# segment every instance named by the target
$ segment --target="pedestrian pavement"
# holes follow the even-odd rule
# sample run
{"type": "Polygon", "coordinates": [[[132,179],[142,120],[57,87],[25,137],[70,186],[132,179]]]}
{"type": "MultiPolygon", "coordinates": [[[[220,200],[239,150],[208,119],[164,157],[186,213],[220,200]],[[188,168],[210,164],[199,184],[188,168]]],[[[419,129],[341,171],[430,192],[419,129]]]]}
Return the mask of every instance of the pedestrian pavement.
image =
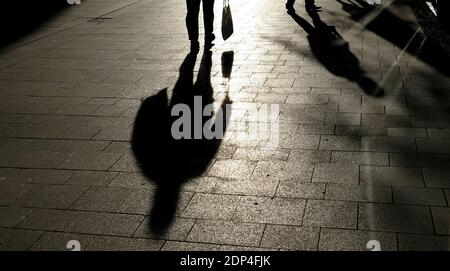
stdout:
{"type": "MultiPolygon", "coordinates": [[[[137,157],[133,137],[136,117],[143,107],[143,99],[154,96],[167,87],[169,100],[180,75],[180,67],[190,50],[184,19],[186,10],[184,1],[170,0],[82,0],[81,5],[68,6],[31,31],[0,50],[0,250],[66,250],[67,241],[78,240],[82,250],[365,250],[369,240],[378,240],[382,250],[450,250],[450,148],[449,73],[439,49],[421,30],[411,10],[403,0],[376,10],[357,1],[316,0],[322,11],[307,15],[303,1],[296,1],[296,14],[288,14],[282,0],[230,1],[235,33],[224,42],[220,34],[222,4],[216,0],[215,23],[216,43],[212,50],[210,73],[214,100],[220,105],[228,90],[232,111],[226,133],[214,153],[196,176],[185,180],[169,196],[162,191],[166,186],[149,178],[137,157]],[[265,119],[273,128],[269,133],[248,137],[246,131],[255,121],[252,109],[264,107],[275,109],[275,119],[265,119]],[[234,51],[230,82],[223,84],[221,54],[234,51]],[[154,216],[161,213],[170,215],[164,226],[156,230],[154,216]],[[343,36],[328,45],[326,35],[343,36]],[[274,137],[276,145],[267,146],[274,137]]],[[[195,75],[200,74],[203,48],[196,60],[195,75]]],[[[150,136],[159,132],[149,119],[147,128],[150,136]]],[[[166,176],[175,176],[178,168],[174,166],[166,176]]],[[[162,182],[171,183],[171,179],[162,177],[162,182]]]]}

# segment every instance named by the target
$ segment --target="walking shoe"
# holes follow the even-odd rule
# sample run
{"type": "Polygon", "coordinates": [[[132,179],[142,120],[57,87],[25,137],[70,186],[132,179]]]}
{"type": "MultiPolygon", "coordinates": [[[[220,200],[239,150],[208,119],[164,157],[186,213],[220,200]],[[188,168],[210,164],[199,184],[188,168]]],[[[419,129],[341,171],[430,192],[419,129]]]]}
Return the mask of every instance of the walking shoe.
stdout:
{"type": "Polygon", "coordinates": [[[214,45],[213,41],[215,40],[215,35],[212,33],[205,35],[205,49],[211,49],[214,45]]]}

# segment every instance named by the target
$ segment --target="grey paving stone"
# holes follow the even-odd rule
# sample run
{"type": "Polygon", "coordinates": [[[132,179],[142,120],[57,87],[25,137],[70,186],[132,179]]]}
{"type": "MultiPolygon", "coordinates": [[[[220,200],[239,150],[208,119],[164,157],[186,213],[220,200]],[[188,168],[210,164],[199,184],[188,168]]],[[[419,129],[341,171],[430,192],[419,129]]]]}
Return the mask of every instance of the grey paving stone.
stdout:
{"type": "Polygon", "coordinates": [[[445,189],[445,193],[447,201],[447,205],[450,207],[449,205],[450,201],[450,189],[445,189]]]}
{"type": "Polygon", "coordinates": [[[331,135],[334,133],[335,127],[334,125],[327,125],[309,124],[301,124],[298,126],[297,133],[300,134],[309,134],[313,135],[315,134],[317,135],[322,134],[331,135]]]}
{"type": "Polygon", "coordinates": [[[67,244],[70,240],[76,240],[80,242],[81,247],[81,251],[158,251],[163,245],[163,240],[157,240],[137,238],[111,237],[112,236],[100,236],[80,234],[65,233],[49,232],[45,232],[41,238],[35,243],[33,245],[30,250],[35,251],[68,251],[67,244]]]}
{"type": "Polygon", "coordinates": [[[177,240],[181,241],[185,240],[193,226],[196,220],[194,219],[175,218],[163,234],[153,232],[150,227],[149,222],[149,217],[147,217],[142,223],[136,231],[133,236],[135,237],[148,238],[167,240],[177,240]]]}
{"type": "Polygon", "coordinates": [[[368,231],[346,230],[336,229],[332,229],[322,228],[320,235],[319,250],[326,251],[367,251],[367,243],[371,240],[376,240],[380,242],[382,252],[383,251],[397,251],[397,238],[395,233],[389,233],[368,231]]]}
{"type": "Polygon", "coordinates": [[[130,197],[133,192],[131,189],[124,188],[102,187],[98,187],[96,188],[91,188],[82,195],[73,205],[70,209],[79,210],[91,211],[108,212],[118,212],[121,205],[122,205],[126,198],[130,197]]]}
{"type": "Polygon", "coordinates": [[[302,94],[290,94],[292,95],[288,95],[288,97],[286,101],[286,103],[291,104],[324,104],[328,103],[329,96],[327,95],[322,95],[302,94]]]}
{"type": "Polygon", "coordinates": [[[220,250],[220,245],[209,244],[199,243],[186,242],[170,241],[166,241],[161,250],[164,251],[216,251],[220,250]]]}
{"type": "Polygon", "coordinates": [[[314,150],[318,149],[320,140],[320,137],[315,135],[281,135],[279,141],[279,147],[282,148],[302,149],[309,150],[314,150]]]}
{"type": "Polygon", "coordinates": [[[393,187],[393,195],[394,203],[405,204],[425,205],[440,206],[447,206],[444,194],[442,189],[419,188],[407,187],[393,187]]]}
{"type": "MultiPolygon", "coordinates": [[[[173,5],[150,5],[146,2],[92,1],[48,21],[50,27],[37,29],[38,39],[25,35],[26,44],[17,43],[14,50],[5,51],[0,58],[0,195],[0,208],[19,208],[15,203],[24,203],[47,208],[69,208],[76,191],[69,191],[78,185],[96,192],[86,194],[79,202],[79,207],[90,212],[36,209],[30,213],[22,210],[3,212],[0,222],[7,226],[65,232],[60,235],[81,231],[92,235],[76,234],[85,240],[98,240],[85,249],[94,250],[160,249],[166,239],[164,248],[192,249],[257,248],[260,240],[242,245],[220,243],[206,244],[202,241],[184,242],[188,227],[196,218],[180,218],[191,199],[195,204],[187,209],[195,216],[217,218],[231,219],[238,203],[220,198],[247,196],[320,199],[324,198],[354,205],[363,202],[391,202],[390,191],[394,186],[398,200],[410,204],[444,204],[442,189],[448,188],[448,165],[450,116],[444,107],[449,79],[437,74],[427,63],[416,63],[415,56],[406,54],[392,67],[392,61],[398,54],[398,48],[375,34],[351,25],[337,25],[371,79],[384,86],[386,94],[381,97],[366,96],[357,84],[334,75],[311,54],[305,36],[298,32],[298,27],[284,12],[276,13],[276,0],[263,0],[258,9],[251,8],[251,1],[243,2],[233,11],[237,18],[264,18],[271,13],[270,22],[258,21],[260,27],[249,30],[248,20],[235,20],[235,40],[248,42],[218,41],[213,51],[211,80],[216,100],[223,99],[225,91],[221,76],[220,53],[230,45],[235,52],[232,79],[228,84],[233,106],[233,121],[223,145],[205,176],[184,183],[180,188],[173,226],[161,240],[155,241],[146,233],[135,239],[100,234],[131,236],[138,227],[144,232],[144,220],[155,204],[156,184],[142,175],[130,147],[133,125],[142,99],[154,95],[162,87],[172,89],[179,75],[179,68],[187,52],[188,41],[184,33],[168,37],[160,34],[185,27],[174,22],[186,11],[181,8],[172,14],[173,5]],[[248,110],[262,103],[280,103],[280,144],[271,151],[260,151],[268,142],[266,135],[251,140],[242,136],[248,110]],[[26,196],[29,184],[65,186],[63,193],[43,191],[41,198],[26,196]],[[115,19],[96,24],[85,21],[108,13],[115,19]],[[278,43],[266,38],[268,32],[275,32],[287,42],[278,43]],[[159,14],[170,14],[159,28],[154,26],[159,14]],[[194,193],[208,193],[209,199],[193,198],[194,193]],[[135,26],[141,14],[145,14],[146,23],[135,26]],[[107,210],[114,213],[97,213],[90,210],[107,210]],[[421,80],[422,75],[434,80],[421,80]],[[104,191],[134,191],[126,193],[104,191]],[[373,168],[367,166],[392,166],[373,168]]],[[[272,244],[282,244],[268,249],[317,249],[316,231],[283,226],[279,233],[274,229],[272,244]],[[289,235],[302,231],[299,238],[289,235]]],[[[425,215],[420,206],[411,206],[420,209],[417,221],[411,223],[413,231],[434,234],[422,220],[425,215]]],[[[349,236],[345,247],[359,246],[362,233],[347,231],[332,236],[349,236]]],[[[433,208],[436,230],[444,230],[447,213],[433,208]]],[[[51,241],[41,243],[40,248],[57,246],[64,250],[64,242],[54,241],[58,233],[46,233],[51,241]]],[[[345,15],[339,3],[328,1],[323,7],[345,15]]],[[[346,213],[332,207],[323,220],[334,222],[332,214],[346,213]]],[[[16,247],[28,249],[32,238],[24,236],[16,247]]],[[[408,10],[398,10],[396,5],[389,7],[406,18],[412,17],[408,10]]],[[[405,243],[405,247],[421,247],[421,242],[412,240],[405,243]]],[[[321,19],[329,25],[331,17],[321,13],[321,19]]],[[[439,248],[446,239],[434,238],[439,248]]],[[[259,217],[268,217],[263,211],[259,217]]]]}
{"type": "Polygon", "coordinates": [[[65,153],[63,152],[72,153],[96,153],[102,151],[107,145],[108,147],[109,142],[105,141],[78,140],[66,140],[44,139],[30,139],[29,150],[36,151],[47,151],[58,152],[65,153]]]}
{"type": "Polygon", "coordinates": [[[78,185],[99,186],[106,186],[116,177],[118,173],[114,172],[92,171],[78,171],[74,173],[74,174],[66,183],[66,184],[73,185],[78,185]]]}
{"type": "Polygon", "coordinates": [[[296,181],[282,181],[279,185],[277,191],[276,196],[286,198],[297,198],[310,199],[308,198],[317,199],[323,199],[325,194],[325,184],[319,183],[300,182],[296,181]]]}
{"type": "Polygon", "coordinates": [[[108,186],[115,187],[120,187],[139,188],[154,188],[155,186],[153,183],[140,173],[130,173],[122,172],[118,174],[114,178],[109,184],[108,186]]]}
{"type": "Polygon", "coordinates": [[[339,112],[348,113],[353,113],[380,114],[384,114],[384,107],[382,106],[356,106],[353,104],[341,104],[339,107],[339,112]]]}
{"type": "Polygon", "coordinates": [[[387,136],[387,129],[383,127],[371,126],[361,126],[357,125],[359,126],[336,126],[335,133],[336,135],[343,136],[356,136],[367,137],[374,136],[378,137],[387,136]]]}
{"type": "Polygon", "coordinates": [[[243,160],[250,160],[254,161],[265,160],[282,160],[284,161],[288,159],[289,154],[289,150],[281,150],[283,149],[275,150],[254,149],[252,148],[237,148],[237,149],[233,156],[234,159],[243,160]]]}
{"type": "Polygon", "coordinates": [[[436,231],[437,234],[449,235],[450,233],[450,208],[432,207],[431,210],[436,231]]]}
{"type": "Polygon", "coordinates": [[[306,150],[293,149],[290,153],[288,161],[290,162],[301,163],[322,163],[320,162],[326,163],[330,161],[330,158],[331,152],[326,150],[306,150]]]}
{"type": "Polygon", "coordinates": [[[377,230],[395,232],[418,233],[434,233],[429,207],[421,206],[395,205],[366,203],[364,204],[360,204],[359,209],[358,229],[367,230],[377,230]]]}
{"type": "Polygon", "coordinates": [[[0,227],[5,227],[12,228],[16,226],[29,215],[32,213],[33,209],[27,208],[22,208],[12,207],[2,206],[4,207],[0,207],[0,227]]]}
{"type": "Polygon", "coordinates": [[[446,139],[416,139],[417,143],[418,151],[421,153],[442,153],[446,154],[450,153],[450,140],[446,139]]]}
{"type": "Polygon", "coordinates": [[[275,161],[271,162],[267,161],[259,161],[252,175],[251,179],[260,180],[273,180],[278,181],[287,180],[291,180],[310,181],[313,168],[313,165],[309,163],[295,162],[291,162],[275,161]]]}
{"type": "Polygon", "coordinates": [[[423,187],[424,183],[421,170],[416,168],[395,167],[375,166],[360,166],[360,184],[375,185],[400,186],[423,187]]]}
{"type": "Polygon", "coordinates": [[[94,155],[90,154],[91,155],[80,154],[72,155],[59,164],[57,168],[64,169],[69,169],[92,170],[106,170],[110,168],[121,156],[121,154],[109,153],[99,153],[94,155]]]}
{"type": "Polygon", "coordinates": [[[70,207],[87,189],[87,187],[79,186],[51,185],[27,185],[23,187],[23,194],[19,196],[17,200],[14,204],[18,206],[25,207],[52,208],[66,209],[70,207]]]}
{"type": "Polygon", "coordinates": [[[386,186],[359,185],[337,184],[333,184],[329,183],[331,184],[327,184],[326,190],[325,199],[330,200],[358,201],[359,202],[373,202],[392,203],[392,192],[390,187],[386,186]]]}
{"type": "Polygon", "coordinates": [[[28,250],[35,241],[42,235],[42,231],[35,231],[18,229],[14,229],[0,228],[0,251],[21,251],[28,250]]]}
{"type": "Polygon", "coordinates": [[[220,244],[247,246],[258,246],[264,230],[264,225],[260,224],[245,223],[229,221],[207,220],[197,220],[187,238],[187,241],[220,244]]]}
{"type": "Polygon", "coordinates": [[[305,200],[298,199],[278,198],[256,197],[246,197],[242,198],[236,211],[232,218],[238,221],[260,223],[282,224],[289,225],[301,225],[303,217],[305,205],[305,200]]]}
{"type": "Polygon", "coordinates": [[[20,223],[18,227],[26,229],[34,229],[52,231],[57,231],[79,233],[97,234],[104,235],[131,236],[142,222],[143,216],[137,215],[115,214],[107,213],[85,212],[45,209],[38,209],[20,223]]]}
{"type": "Polygon", "coordinates": [[[317,250],[317,246],[319,238],[319,228],[310,227],[306,227],[279,225],[272,225],[268,224],[265,230],[263,237],[261,241],[261,247],[274,248],[284,249],[291,250],[317,250]]]}
{"type": "Polygon", "coordinates": [[[73,171],[58,170],[38,169],[32,169],[10,168],[0,168],[0,179],[4,182],[17,183],[15,184],[25,183],[48,184],[61,184],[66,183],[68,179],[72,177],[74,173],[73,171]]]}
{"type": "Polygon", "coordinates": [[[223,179],[225,180],[217,181],[211,192],[221,194],[246,195],[261,196],[271,197],[275,195],[279,181],[275,180],[253,179],[246,180],[232,179],[223,179]]]}
{"type": "Polygon", "coordinates": [[[380,166],[385,165],[389,165],[389,157],[388,153],[370,152],[357,152],[337,151],[333,151],[331,155],[331,163],[352,163],[360,165],[374,165],[374,166],[378,165],[380,166]]]}
{"type": "Polygon", "coordinates": [[[411,127],[411,121],[410,116],[398,115],[373,114],[362,114],[362,125],[365,126],[373,126],[391,128],[399,129],[411,127]]]}
{"type": "Polygon", "coordinates": [[[231,218],[239,203],[241,197],[239,196],[226,195],[208,194],[204,194],[197,193],[193,197],[186,208],[181,214],[182,217],[190,218],[207,219],[229,219],[231,218]]]}
{"type": "Polygon", "coordinates": [[[242,251],[277,251],[277,249],[271,248],[250,247],[239,246],[223,245],[221,246],[220,247],[220,251],[231,251],[235,252],[242,251]]]}
{"type": "Polygon", "coordinates": [[[69,228],[63,230],[69,232],[106,235],[119,236],[126,236],[131,237],[132,235],[137,229],[141,223],[143,221],[144,217],[140,215],[114,214],[107,213],[79,212],[71,223],[69,228]]]}
{"type": "Polygon", "coordinates": [[[57,153],[53,152],[35,151],[26,151],[22,152],[0,152],[0,167],[28,168],[53,169],[67,157],[67,154],[57,153]]]}
{"type": "Polygon", "coordinates": [[[425,183],[426,187],[441,188],[450,188],[450,169],[427,168],[426,168],[424,168],[423,170],[422,168],[425,183]]]}
{"type": "Polygon", "coordinates": [[[23,184],[16,184],[12,182],[9,182],[4,181],[0,182],[0,204],[1,206],[5,206],[12,205],[16,200],[23,192],[23,184]]]}
{"type": "Polygon", "coordinates": [[[406,138],[399,138],[377,137],[361,137],[361,150],[364,151],[392,152],[409,153],[416,153],[416,147],[414,139],[406,138]]]}
{"type": "Polygon", "coordinates": [[[249,162],[244,160],[220,160],[215,162],[210,171],[208,175],[225,178],[248,179],[251,175],[255,166],[254,163],[249,162]]]}
{"type": "Polygon", "coordinates": [[[425,129],[423,128],[387,128],[388,136],[393,137],[405,137],[422,138],[427,137],[427,133],[425,129]]]}
{"type": "Polygon", "coordinates": [[[111,127],[106,127],[100,131],[100,132],[95,135],[94,139],[99,140],[103,140],[124,141],[129,141],[131,138],[131,133],[130,129],[118,126],[109,126],[111,127]]]}
{"type": "Polygon", "coordinates": [[[327,114],[325,121],[325,124],[346,125],[360,125],[361,123],[361,114],[347,113],[337,113],[337,114],[333,112],[333,114],[327,114]]]}
{"type": "Polygon", "coordinates": [[[389,156],[390,165],[393,166],[421,167],[442,167],[440,168],[450,167],[450,162],[447,155],[437,154],[408,154],[394,153],[390,153],[389,156]]]}
{"type": "Polygon", "coordinates": [[[306,206],[305,214],[304,216],[303,225],[308,226],[326,227],[343,228],[352,229],[356,229],[357,225],[357,204],[350,202],[333,201],[325,200],[308,200],[306,206]]]}
{"type": "Polygon", "coordinates": [[[321,139],[319,149],[324,150],[338,150],[355,151],[359,151],[360,149],[360,137],[337,136],[322,136],[321,139]]]}
{"type": "Polygon", "coordinates": [[[347,163],[320,163],[315,166],[312,182],[338,183],[358,184],[359,169],[358,165],[347,163]]]}
{"type": "Polygon", "coordinates": [[[444,138],[442,139],[448,138],[446,139],[450,138],[450,129],[438,128],[427,128],[427,133],[429,137],[434,139],[435,138],[444,138]]]}
{"type": "Polygon", "coordinates": [[[402,251],[447,251],[450,246],[450,237],[446,236],[421,235],[416,234],[398,234],[399,249],[402,251]]]}
{"type": "MultiPolygon", "coordinates": [[[[219,183],[223,182],[224,179],[213,177],[199,177],[188,180],[182,184],[181,189],[182,191],[189,192],[210,193],[212,193],[215,189],[215,188],[219,183]]],[[[229,180],[233,180],[235,179],[231,179],[229,180]]]]}
{"type": "MultiPolygon", "coordinates": [[[[157,190],[151,189],[143,189],[139,190],[136,190],[128,197],[124,200],[119,209],[119,212],[123,213],[140,214],[145,215],[149,214],[155,205],[155,201],[157,190]]],[[[179,192],[176,204],[175,209],[175,215],[179,215],[186,207],[192,198],[193,194],[192,192],[179,192]]]]}
{"type": "Polygon", "coordinates": [[[53,231],[63,231],[69,228],[72,221],[76,218],[77,213],[73,211],[60,210],[50,209],[36,209],[33,213],[24,219],[18,226],[19,228],[30,229],[42,230],[53,231]]]}
{"type": "Polygon", "coordinates": [[[404,96],[389,96],[385,95],[382,99],[376,99],[372,97],[367,96],[363,96],[363,105],[373,105],[382,106],[380,105],[389,106],[406,106],[406,100],[404,96]]]}
{"type": "MultiPolygon", "coordinates": [[[[285,123],[294,123],[306,125],[323,126],[318,124],[323,122],[325,117],[325,113],[309,112],[305,112],[297,109],[289,111],[284,110],[282,111],[279,118],[280,122],[285,123]]],[[[317,129],[329,129],[329,126],[319,128],[312,129],[311,127],[302,134],[316,134],[317,129]]],[[[295,106],[303,106],[297,104],[295,106]]]]}

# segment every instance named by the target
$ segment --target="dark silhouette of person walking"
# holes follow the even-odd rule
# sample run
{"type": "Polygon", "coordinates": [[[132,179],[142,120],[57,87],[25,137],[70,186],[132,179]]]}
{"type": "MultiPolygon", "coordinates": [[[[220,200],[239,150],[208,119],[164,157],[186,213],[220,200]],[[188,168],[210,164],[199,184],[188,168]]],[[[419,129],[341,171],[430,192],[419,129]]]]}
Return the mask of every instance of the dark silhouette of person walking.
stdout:
{"type": "Polygon", "coordinates": [[[350,81],[357,83],[366,94],[373,96],[384,96],[384,90],[374,81],[370,78],[362,68],[358,58],[351,52],[348,42],[340,35],[334,26],[327,25],[319,16],[318,10],[309,10],[308,13],[314,23],[311,24],[294,12],[287,11],[295,22],[305,30],[308,35],[307,38],[313,55],[322,66],[336,76],[342,77],[350,81]]]}
{"type": "MultiPolygon", "coordinates": [[[[320,7],[315,6],[315,0],[305,0],[305,9],[308,11],[314,10],[318,10],[322,8],[320,7]]],[[[286,7],[286,9],[290,12],[295,12],[294,6],[295,2],[295,0],[287,0],[286,7]]]]}
{"type": "Polygon", "coordinates": [[[189,39],[191,43],[191,51],[199,51],[199,18],[200,4],[202,1],[203,7],[203,12],[205,35],[205,48],[212,48],[215,37],[213,33],[214,15],[214,0],[186,0],[187,9],[186,24],[188,32],[189,39]]]}

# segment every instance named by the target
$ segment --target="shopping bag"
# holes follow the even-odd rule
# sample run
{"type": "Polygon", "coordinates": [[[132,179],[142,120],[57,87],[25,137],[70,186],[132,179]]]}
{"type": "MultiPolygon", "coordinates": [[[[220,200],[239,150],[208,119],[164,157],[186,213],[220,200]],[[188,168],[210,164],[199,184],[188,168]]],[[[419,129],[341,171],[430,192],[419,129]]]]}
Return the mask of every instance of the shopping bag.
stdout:
{"type": "Polygon", "coordinates": [[[224,0],[223,5],[222,24],[222,29],[221,27],[223,40],[226,40],[233,34],[234,30],[233,26],[233,22],[229,0],[224,0]]]}

